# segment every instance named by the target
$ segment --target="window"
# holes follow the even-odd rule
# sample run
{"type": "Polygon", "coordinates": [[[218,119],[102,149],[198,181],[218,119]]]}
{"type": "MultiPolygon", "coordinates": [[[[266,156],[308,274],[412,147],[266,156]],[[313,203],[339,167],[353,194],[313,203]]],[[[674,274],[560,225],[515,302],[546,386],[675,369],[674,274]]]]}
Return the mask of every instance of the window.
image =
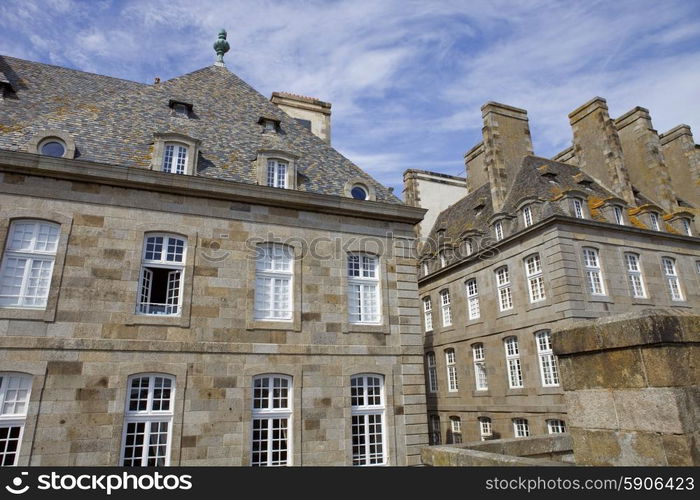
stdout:
{"type": "Polygon", "coordinates": [[[474,247],[473,242],[471,239],[467,239],[466,241],[465,239],[465,251],[467,256],[472,255],[474,250],[474,247]]]}
{"type": "Polygon", "coordinates": [[[272,321],[291,320],[293,308],[292,299],[292,291],[294,256],[292,248],[282,245],[270,244],[268,245],[259,245],[257,249],[255,301],[255,319],[272,321]]]}
{"type": "Polygon", "coordinates": [[[17,465],[30,398],[32,381],[32,377],[28,374],[0,372],[0,466],[12,466],[17,465]]]}
{"type": "Polygon", "coordinates": [[[624,225],[624,222],[623,211],[621,207],[617,205],[613,207],[613,211],[615,219],[616,224],[620,225],[624,225]]]}
{"type": "Polygon", "coordinates": [[[427,276],[429,273],[430,272],[429,267],[429,263],[426,261],[422,263],[422,266],[423,276],[427,276]]]}
{"type": "Polygon", "coordinates": [[[178,174],[185,174],[187,163],[188,149],[185,145],[174,143],[165,143],[162,169],[163,172],[178,174]]]}
{"type": "Polygon", "coordinates": [[[474,320],[480,318],[480,306],[478,292],[478,288],[476,279],[469,279],[465,284],[466,292],[467,296],[468,316],[469,320],[474,320]]]}
{"type": "Polygon", "coordinates": [[[482,343],[472,345],[472,350],[474,365],[475,382],[477,391],[483,391],[488,390],[487,376],[485,358],[484,347],[482,343]]]}
{"type": "Polygon", "coordinates": [[[660,230],[659,217],[657,213],[651,212],[649,214],[649,218],[651,225],[651,229],[658,231],[660,230]]]}
{"type": "Polygon", "coordinates": [[[536,340],[542,384],[543,387],[552,387],[559,386],[559,378],[557,362],[555,355],[553,354],[551,342],[551,335],[549,331],[541,331],[536,333],[536,340]]]}
{"type": "Polygon", "coordinates": [[[456,365],[456,360],[455,353],[454,349],[446,349],[445,352],[447,373],[448,389],[449,392],[454,392],[458,391],[458,383],[456,365]]]}
{"type": "Polygon", "coordinates": [[[461,420],[459,417],[453,416],[450,419],[451,441],[451,444],[457,444],[462,443],[461,420]]]}
{"type": "Polygon", "coordinates": [[[573,205],[574,215],[577,218],[581,218],[581,219],[585,218],[584,213],[583,204],[583,200],[579,198],[574,198],[572,201],[573,205]]]}
{"type": "Polygon", "coordinates": [[[451,304],[450,299],[450,295],[449,290],[445,289],[440,292],[441,303],[442,321],[442,326],[447,327],[452,325],[451,304]]]}
{"type": "Polygon", "coordinates": [[[509,275],[509,271],[507,265],[499,268],[495,271],[498,294],[500,311],[505,311],[513,308],[512,294],[509,275]]]}
{"type": "Polygon", "coordinates": [[[593,248],[583,248],[583,258],[587,284],[589,293],[593,295],[605,295],[605,289],[603,283],[602,272],[600,263],[598,250],[593,248]]]}
{"type": "Polygon", "coordinates": [[[533,303],[545,300],[546,296],[545,293],[543,275],[540,256],[536,254],[526,258],[525,261],[526,276],[528,283],[530,302],[533,303]]]}
{"type": "Polygon", "coordinates": [[[432,303],[431,298],[427,297],[423,299],[424,314],[425,332],[429,332],[433,330],[432,312],[432,303]]]}
{"type": "Polygon", "coordinates": [[[501,221],[499,221],[494,224],[495,237],[498,242],[504,238],[503,226],[501,221]]]}
{"type": "Polygon", "coordinates": [[[689,218],[681,218],[680,221],[684,231],[686,235],[690,236],[694,236],[693,235],[689,218]]]}
{"type": "Polygon", "coordinates": [[[377,324],[381,322],[378,258],[374,256],[361,254],[349,254],[348,259],[348,290],[350,323],[359,324],[377,324]]]}
{"type": "Polygon", "coordinates": [[[429,423],[430,427],[430,445],[437,445],[441,444],[441,432],[440,417],[437,415],[431,415],[429,423]]]}
{"type": "Polygon", "coordinates": [[[169,466],[174,404],[175,380],[173,376],[157,374],[132,375],[128,381],[128,385],[122,442],[121,464],[125,466],[169,466]]]}
{"type": "Polygon", "coordinates": [[[513,419],[514,435],[517,438],[527,437],[530,435],[528,421],[525,419],[519,418],[515,418],[517,419],[513,419]]]}
{"type": "Polygon", "coordinates": [[[548,434],[566,433],[566,426],[564,421],[559,419],[547,419],[548,434]]]}
{"type": "Polygon", "coordinates": [[[446,267],[447,263],[447,259],[444,251],[441,251],[439,254],[440,266],[442,268],[446,267]]]}
{"type": "Polygon", "coordinates": [[[633,253],[625,253],[624,256],[632,296],[636,298],[645,298],[646,295],[642,271],[638,255],[633,253]]]}
{"type": "Polygon", "coordinates": [[[186,117],[188,117],[189,114],[187,105],[183,103],[174,103],[172,106],[173,112],[175,116],[186,117]]]}
{"type": "Polygon", "coordinates": [[[527,206],[523,208],[522,213],[523,217],[524,227],[528,227],[532,225],[533,221],[532,210],[530,206],[527,206]]]}
{"type": "Polygon", "coordinates": [[[143,253],[138,305],[137,310],[138,314],[159,315],[179,315],[181,311],[184,279],[184,267],[186,248],[186,239],[178,236],[163,234],[146,235],[143,253]]]}
{"type": "Polygon", "coordinates": [[[478,417],[480,435],[482,442],[489,439],[493,436],[492,427],[492,420],[488,417],[478,417]]]}
{"type": "Polygon", "coordinates": [[[517,337],[507,337],[504,342],[505,346],[508,380],[510,388],[523,388],[523,381],[518,342],[517,337]]]}
{"type": "Polygon", "coordinates": [[[351,189],[350,193],[352,197],[353,198],[357,200],[367,200],[369,196],[368,193],[367,189],[360,185],[356,185],[351,188],[351,189]]]}
{"type": "Polygon", "coordinates": [[[57,138],[52,137],[45,140],[41,142],[39,148],[40,154],[47,156],[56,157],[60,158],[65,156],[66,150],[66,146],[64,142],[57,138]]]}
{"type": "Polygon", "coordinates": [[[676,269],[675,259],[668,257],[662,257],[662,263],[663,271],[668,285],[672,301],[683,301],[684,299],[681,289],[676,269]]]}
{"type": "Polygon", "coordinates": [[[270,187],[283,188],[287,188],[287,177],[288,163],[284,161],[276,159],[268,159],[267,166],[267,185],[270,187]]]}
{"type": "Polygon", "coordinates": [[[428,369],[428,384],[429,392],[434,393],[438,392],[438,381],[437,376],[436,357],[434,352],[429,352],[426,356],[427,365],[428,369]]]}
{"type": "Polygon", "coordinates": [[[0,269],[0,307],[45,308],[47,303],[59,237],[59,224],[34,220],[18,220],[12,222],[7,240],[7,244],[0,269]]]}
{"type": "Polygon", "coordinates": [[[275,374],[256,376],[253,380],[252,438],[251,455],[251,466],[283,466],[291,464],[292,379],[288,376],[275,374]]]}
{"type": "Polygon", "coordinates": [[[695,262],[696,266],[696,271],[697,271],[699,275],[700,273],[700,260],[695,262]]]}
{"type": "Polygon", "coordinates": [[[386,463],[384,425],[384,383],[382,375],[356,375],[351,378],[351,424],[353,465],[357,466],[376,465],[382,465],[386,463]]]}

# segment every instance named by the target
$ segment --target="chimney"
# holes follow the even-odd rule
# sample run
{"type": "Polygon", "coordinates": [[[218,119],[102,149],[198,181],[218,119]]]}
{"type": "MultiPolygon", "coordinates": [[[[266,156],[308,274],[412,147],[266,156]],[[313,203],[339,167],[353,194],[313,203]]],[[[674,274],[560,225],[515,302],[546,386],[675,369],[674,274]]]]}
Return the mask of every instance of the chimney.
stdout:
{"type": "Polygon", "coordinates": [[[662,150],[669,172],[672,188],[676,196],[682,200],[700,208],[700,149],[695,143],[690,127],[686,125],[680,125],[659,136],[662,150]]]}
{"type": "Polygon", "coordinates": [[[488,173],[485,167],[484,160],[484,144],[483,141],[477,144],[464,155],[465,170],[467,175],[466,179],[467,185],[467,191],[469,194],[488,182],[488,173]]]}
{"type": "Polygon", "coordinates": [[[300,124],[305,127],[315,135],[330,145],[331,139],[331,104],[317,99],[284,92],[273,92],[270,101],[296,120],[300,124]]]}
{"type": "Polygon", "coordinates": [[[614,121],[621,144],[630,182],[644,194],[648,196],[667,212],[673,211],[677,204],[672,188],[670,174],[665,161],[659,136],[652,126],[651,118],[648,109],[636,107],[614,121]]]}
{"type": "MultiPolygon", "coordinates": [[[[533,154],[533,151],[526,110],[521,109],[494,102],[489,102],[481,107],[484,126],[482,130],[484,151],[484,163],[491,189],[494,213],[500,211],[502,207],[514,176],[524,157],[533,154]]],[[[480,177],[477,172],[476,180],[480,177]]]]}
{"type": "Polygon", "coordinates": [[[573,130],[573,146],[578,165],[582,170],[630,204],[634,204],[634,196],[624,161],[621,143],[616,129],[609,115],[606,100],[600,97],[596,97],[569,114],[570,123],[573,130]]]}

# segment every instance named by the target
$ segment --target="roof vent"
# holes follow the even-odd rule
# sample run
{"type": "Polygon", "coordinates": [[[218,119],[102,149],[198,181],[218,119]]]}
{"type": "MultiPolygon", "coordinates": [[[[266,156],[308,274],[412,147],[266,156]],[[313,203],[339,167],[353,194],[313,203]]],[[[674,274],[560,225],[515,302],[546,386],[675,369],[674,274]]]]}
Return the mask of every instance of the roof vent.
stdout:
{"type": "Polygon", "coordinates": [[[545,164],[538,167],[537,166],[537,170],[541,173],[539,174],[547,178],[552,179],[556,178],[557,174],[557,172],[549,165],[545,164]]]}
{"type": "Polygon", "coordinates": [[[178,100],[170,99],[168,105],[173,111],[173,116],[178,116],[189,117],[189,115],[193,109],[193,104],[178,100]]]}
{"type": "Polygon", "coordinates": [[[276,133],[279,131],[281,122],[279,119],[267,116],[261,116],[258,120],[257,124],[263,125],[263,132],[269,132],[276,133]]]}
{"type": "Polygon", "coordinates": [[[592,185],[593,183],[592,179],[588,178],[585,174],[581,173],[578,173],[573,176],[574,181],[579,184],[587,187],[592,185]]]}
{"type": "Polygon", "coordinates": [[[9,93],[13,92],[14,90],[11,83],[2,71],[0,71],[0,99],[1,99],[9,95],[9,93]]]}

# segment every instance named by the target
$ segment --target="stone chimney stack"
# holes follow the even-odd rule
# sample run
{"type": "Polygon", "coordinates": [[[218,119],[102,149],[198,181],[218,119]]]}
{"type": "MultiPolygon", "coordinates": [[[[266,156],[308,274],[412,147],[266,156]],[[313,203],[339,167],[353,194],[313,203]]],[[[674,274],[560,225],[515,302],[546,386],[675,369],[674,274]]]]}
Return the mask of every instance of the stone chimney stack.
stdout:
{"type": "MultiPolygon", "coordinates": [[[[492,196],[494,213],[500,211],[502,207],[514,176],[524,157],[533,154],[533,150],[526,110],[494,102],[489,102],[481,107],[483,120],[483,160],[490,184],[492,196]]],[[[470,187],[480,187],[470,183],[470,187]]],[[[477,172],[476,179],[480,176],[477,172]]]]}
{"type": "Polygon", "coordinates": [[[273,92],[270,101],[291,116],[296,119],[298,123],[307,128],[315,135],[330,145],[331,139],[331,104],[317,99],[284,92],[273,92]]]}
{"type": "Polygon", "coordinates": [[[467,192],[470,193],[487,183],[489,179],[484,160],[484,143],[482,141],[469,150],[464,156],[465,170],[467,174],[466,182],[467,184],[467,192]]]}
{"type": "Polygon", "coordinates": [[[700,146],[696,145],[689,125],[680,125],[660,135],[660,143],[669,173],[673,191],[678,198],[697,207],[700,207],[700,146]]]}
{"type": "Polygon", "coordinates": [[[671,183],[671,177],[662,152],[661,142],[657,132],[653,127],[648,109],[640,107],[635,108],[616,119],[614,123],[619,136],[630,181],[643,194],[648,196],[666,211],[671,212],[677,205],[671,183]]]}
{"type": "Polygon", "coordinates": [[[568,114],[573,131],[573,146],[578,165],[583,171],[594,178],[630,204],[634,204],[634,196],[623,158],[622,146],[616,129],[613,122],[609,116],[606,100],[600,97],[595,98],[568,114]]]}

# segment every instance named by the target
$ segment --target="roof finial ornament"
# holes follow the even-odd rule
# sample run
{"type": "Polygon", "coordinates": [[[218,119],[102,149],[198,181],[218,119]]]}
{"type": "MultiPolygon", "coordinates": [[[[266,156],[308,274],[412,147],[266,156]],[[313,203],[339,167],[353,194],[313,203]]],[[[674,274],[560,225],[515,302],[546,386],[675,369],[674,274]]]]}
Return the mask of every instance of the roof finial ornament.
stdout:
{"type": "Polygon", "coordinates": [[[218,35],[218,39],[213,46],[216,52],[217,56],[217,60],[215,65],[220,66],[225,66],[224,59],[223,61],[224,54],[230,50],[230,46],[226,39],[227,33],[225,29],[221,29],[218,35]]]}

